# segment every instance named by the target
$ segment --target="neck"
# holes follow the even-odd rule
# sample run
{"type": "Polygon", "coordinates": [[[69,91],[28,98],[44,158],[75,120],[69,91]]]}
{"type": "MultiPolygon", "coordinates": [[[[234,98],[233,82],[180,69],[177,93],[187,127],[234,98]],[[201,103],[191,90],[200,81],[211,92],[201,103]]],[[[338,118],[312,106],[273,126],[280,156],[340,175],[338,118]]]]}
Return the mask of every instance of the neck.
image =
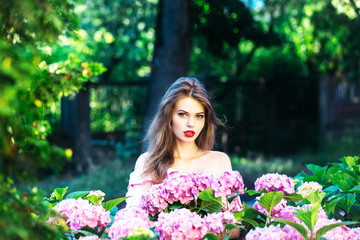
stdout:
{"type": "Polygon", "coordinates": [[[174,158],[177,159],[185,159],[183,160],[194,158],[200,151],[195,143],[195,142],[186,143],[182,143],[178,142],[174,153],[174,158]]]}

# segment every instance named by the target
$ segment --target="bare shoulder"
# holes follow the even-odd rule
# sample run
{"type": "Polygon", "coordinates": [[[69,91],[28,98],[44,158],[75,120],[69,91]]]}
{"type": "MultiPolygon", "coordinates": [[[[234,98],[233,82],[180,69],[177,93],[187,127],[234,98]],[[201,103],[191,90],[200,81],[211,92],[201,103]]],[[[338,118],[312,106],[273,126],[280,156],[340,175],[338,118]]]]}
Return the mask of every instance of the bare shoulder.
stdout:
{"type": "Polygon", "coordinates": [[[218,151],[209,151],[208,156],[209,160],[211,161],[213,166],[217,168],[218,171],[221,171],[232,170],[231,163],[231,161],[229,157],[226,153],[218,151]]]}
{"type": "Polygon", "coordinates": [[[136,161],[135,166],[135,170],[141,170],[143,169],[147,158],[148,158],[149,154],[150,153],[146,152],[142,154],[141,154],[136,161]]]}

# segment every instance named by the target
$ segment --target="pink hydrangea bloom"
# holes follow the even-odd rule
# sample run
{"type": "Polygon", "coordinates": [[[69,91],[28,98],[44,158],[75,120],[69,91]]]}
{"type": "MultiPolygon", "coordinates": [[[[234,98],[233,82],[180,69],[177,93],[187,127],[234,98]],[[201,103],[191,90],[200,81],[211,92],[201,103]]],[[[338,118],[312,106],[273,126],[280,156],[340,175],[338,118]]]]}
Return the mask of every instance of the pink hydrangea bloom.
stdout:
{"type": "Polygon", "coordinates": [[[283,231],[283,229],[279,226],[275,226],[271,225],[268,227],[260,228],[258,227],[249,231],[245,237],[245,240],[292,240],[292,239],[288,237],[287,233],[283,231]]]}
{"type": "MultiPolygon", "coordinates": [[[[299,223],[302,221],[296,217],[294,213],[297,213],[297,210],[309,210],[312,205],[313,204],[307,204],[305,205],[296,207],[290,206],[285,206],[285,208],[283,208],[281,212],[280,211],[277,217],[280,218],[286,219],[295,222],[299,223]]],[[[327,219],[327,217],[326,213],[321,206],[318,213],[318,219],[327,219]]]]}
{"type": "Polygon", "coordinates": [[[162,240],[189,240],[202,239],[207,232],[207,228],[204,220],[197,214],[187,209],[181,208],[183,209],[176,209],[168,214],[163,212],[159,214],[158,220],[154,223],[155,227],[155,231],[159,233],[159,239],[162,240]]]}
{"type": "MultiPolygon", "coordinates": [[[[284,233],[285,231],[288,237],[288,239],[295,240],[304,240],[304,239],[300,233],[292,227],[288,225],[285,225],[283,229],[284,233]]],[[[301,224],[305,227],[306,227],[304,223],[301,222],[301,224]]],[[[309,232],[308,235],[310,234],[309,232]]]]}
{"type": "Polygon", "coordinates": [[[147,234],[151,235],[152,233],[150,229],[151,225],[146,211],[140,208],[134,207],[128,207],[118,211],[114,219],[114,222],[110,228],[108,234],[111,239],[116,240],[124,238],[129,236],[135,231],[142,229],[141,234],[147,234]]]}
{"type": "Polygon", "coordinates": [[[186,204],[193,200],[197,198],[199,194],[199,190],[194,182],[194,175],[189,173],[181,172],[172,172],[168,177],[163,180],[162,187],[163,191],[162,193],[164,198],[167,202],[171,204],[179,200],[182,204],[186,204]]]}
{"type": "Polygon", "coordinates": [[[227,197],[231,196],[233,192],[236,192],[242,194],[244,193],[244,183],[242,177],[238,171],[225,171],[222,173],[214,179],[211,186],[214,191],[215,196],[218,197],[227,197]]]}
{"type": "Polygon", "coordinates": [[[81,207],[81,203],[87,202],[86,204],[88,204],[88,202],[87,200],[79,199],[78,200],[74,199],[67,199],[58,203],[53,209],[57,211],[58,213],[66,218],[69,218],[73,213],[74,212],[81,207]]]}
{"type": "Polygon", "coordinates": [[[226,212],[215,213],[207,214],[204,218],[205,223],[208,230],[209,231],[217,234],[225,230],[225,223],[230,224],[235,224],[236,221],[234,215],[230,212],[226,211],[226,212]]]}
{"type": "Polygon", "coordinates": [[[239,211],[242,209],[240,199],[235,199],[229,207],[226,203],[226,198],[235,193],[244,193],[244,184],[240,173],[236,171],[226,171],[216,176],[214,175],[201,172],[197,173],[190,173],[179,171],[173,171],[166,177],[162,183],[151,186],[151,187],[142,197],[140,206],[153,216],[162,212],[168,207],[168,204],[172,204],[176,202],[179,202],[184,205],[191,203],[198,198],[200,192],[206,189],[212,188],[216,197],[222,197],[224,204],[223,211],[231,209],[233,211],[239,211]]]}
{"type": "Polygon", "coordinates": [[[264,189],[269,192],[273,192],[282,191],[286,194],[291,194],[295,192],[295,185],[292,179],[285,175],[280,175],[277,173],[268,173],[270,174],[266,174],[259,178],[255,181],[255,190],[257,191],[261,191],[259,190],[264,189]]]}
{"type": "Polygon", "coordinates": [[[239,196],[235,198],[231,203],[228,210],[230,212],[239,211],[243,210],[243,209],[240,198],[239,196]]]}
{"type": "Polygon", "coordinates": [[[195,184],[195,185],[199,191],[203,191],[203,190],[211,188],[212,179],[214,179],[214,177],[212,174],[202,173],[204,172],[200,172],[198,173],[193,173],[193,180],[195,184]]]}
{"type": "Polygon", "coordinates": [[[164,196],[163,195],[163,189],[161,184],[156,184],[149,188],[148,190],[142,197],[141,199],[140,206],[150,214],[153,216],[163,211],[167,208],[168,204],[165,200],[164,196]]]}
{"type": "MultiPolygon", "coordinates": [[[[284,199],[282,199],[271,211],[271,212],[270,216],[273,217],[278,217],[278,216],[286,207],[287,201],[284,199]]],[[[253,206],[253,208],[267,215],[268,215],[268,213],[266,209],[262,207],[259,201],[256,201],[253,206]]]]}
{"type": "Polygon", "coordinates": [[[98,236],[94,235],[90,236],[80,236],[79,240],[100,240],[100,238],[98,236]]]}
{"type": "Polygon", "coordinates": [[[348,235],[349,239],[354,240],[360,240],[360,227],[356,228],[354,228],[350,229],[348,235]]]}
{"type": "Polygon", "coordinates": [[[61,215],[65,217],[67,225],[73,230],[80,230],[84,227],[87,226],[93,229],[97,227],[100,232],[102,228],[107,227],[111,221],[110,216],[110,212],[106,211],[101,205],[95,206],[89,203],[89,200],[77,199],[67,199],[62,201],[53,208],[61,215]]]}

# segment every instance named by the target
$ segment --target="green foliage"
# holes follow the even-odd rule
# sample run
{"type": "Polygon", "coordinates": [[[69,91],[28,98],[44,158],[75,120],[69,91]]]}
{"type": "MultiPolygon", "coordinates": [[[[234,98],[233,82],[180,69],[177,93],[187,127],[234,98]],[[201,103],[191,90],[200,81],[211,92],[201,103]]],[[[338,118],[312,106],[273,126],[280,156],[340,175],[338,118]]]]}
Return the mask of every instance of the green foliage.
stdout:
{"type": "Polygon", "coordinates": [[[316,181],[322,185],[326,194],[324,201],[326,213],[335,218],[343,220],[352,220],[359,221],[360,204],[359,203],[359,169],[359,157],[356,156],[352,157],[348,156],[340,159],[341,163],[332,163],[323,167],[315,165],[306,165],[312,174],[307,174],[302,172],[296,176],[304,181],[316,181]]]}
{"type": "MultiPolygon", "coordinates": [[[[287,224],[295,229],[302,235],[304,239],[313,239],[313,234],[315,226],[318,220],[318,215],[325,193],[326,192],[317,191],[309,194],[305,199],[305,203],[311,204],[310,209],[306,210],[295,210],[298,212],[293,214],[303,222],[308,229],[306,229],[303,225],[286,219],[278,218],[273,218],[271,219],[269,214],[267,222],[268,224],[272,220],[283,224],[287,224]],[[308,230],[310,230],[310,235],[308,235],[308,230]]],[[[280,196],[284,196],[283,192],[272,192],[264,194],[260,199],[260,203],[270,214],[272,208],[272,207],[277,205],[283,197],[279,198],[280,196]],[[261,201],[262,197],[264,201],[261,201]]],[[[359,224],[355,221],[349,221],[347,222],[342,222],[328,225],[323,227],[316,231],[316,239],[321,239],[322,236],[327,232],[338,226],[350,225],[359,224]]]]}
{"type": "Polygon", "coordinates": [[[14,187],[12,182],[9,178],[1,182],[0,193],[0,211],[1,217],[0,226],[1,224],[0,233],[3,239],[13,240],[18,239],[64,239],[63,233],[67,228],[65,222],[59,225],[50,225],[46,222],[49,218],[57,216],[41,201],[43,195],[38,190],[36,187],[29,191],[20,191],[14,187]]]}
{"type": "Polygon", "coordinates": [[[71,55],[66,55],[65,61],[47,61],[48,55],[52,55],[50,49],[57,44],[58,39],[74,32],[78,25],[79,20],[74,11],[75,6],[73,1],[48,1],[38,0],[36,1],[1,1],[2,9],[0,13],[0,79],[1,77],[0,89],[2,93],[0,97],[0,156],[1,160],[0,171],[6,176],[12,176],[19,180],[33,180],[37,169],[44,166],[60,167],[60,160],[68,159],[72,156],[58,147],[50,145],[46,139],[52,128],[45,119],[46,108],[58,101],[60,96],[68,94],[78,89],[95,74],[103,72],[104,68],[96,63],[86,63],[71,55]]]}
{"type": "Polygon", "coordinates": [[[121,81],[135,81],[150,74],[150,65],[154,49],[155,31],[155,21],[157,10],[157,1],[147,1],[143,0],[137,1],[120,1],[92,0],[85,3],[79,10],[82,25],[88,34],[89,38],[88,44],[92,52],[93,59],[102,63],[108,69],[107,73],[102,76],[102,81],[118,82],[121,81]]]}

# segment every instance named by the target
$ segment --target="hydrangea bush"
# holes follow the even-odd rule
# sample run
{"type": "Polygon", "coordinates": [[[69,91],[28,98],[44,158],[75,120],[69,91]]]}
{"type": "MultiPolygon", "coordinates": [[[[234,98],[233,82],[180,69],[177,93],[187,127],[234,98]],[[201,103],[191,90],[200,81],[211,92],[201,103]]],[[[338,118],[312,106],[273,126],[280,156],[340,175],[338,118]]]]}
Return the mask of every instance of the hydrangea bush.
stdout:
{"type": "MultiPolygon", "coordinates": [[[[87,240],[110,239],[114,240],[125,239],[158,239],[163,240],[230,239],[237,230],[237,239],[251,240],[255,239],[264,240],[271,239],[284,240],[322,239],[330,240],[343,239],[347,240],[360,239],[360,231],[359,222],[336,218],[337,209],[344,211],[345,216],[349,216],[349,208],[354,209],[354,201],[351,194],[358,194],[360,186],[358,181],[356,186],[352,185],[348,190],[333,192],[334,188],[342,189],[343,185],[339,183],[335,186],[324,186],[322,182],[316,180],[320,175],[313,176],[302,173],[293,178],[275,173],[268,173],[258,178],[254,184],[254,190],[247,190],[239,171],[226,171],[217,175],[200,173],[173,172],[160,184],[153,185],[143,196],[141,200],[141,208],[129,207],[118,210],[116,206],[126,198],[122,198],[104,202],[104,194],[100,191],[91,191],[71,193],[65,198],[66,189],[56,189],[50,198],[46,198],[49,206],[59,214],[58,218],[49,219],[48,223],[60,223],[62,218],[70,229],[65,233],[66,239],[80,239],[87,240]],[[244,194],[257,195],[255,203],[251,206],[241,202],[240,196],[244,194]],[[346,206],[340,204],[345,193],[348,198],[346,206]]],[[[350,168],[356,173],[359,169],[359,163],[350,168]]],[[[344,173],[356,178],[348,168],[344,173]]]]}

